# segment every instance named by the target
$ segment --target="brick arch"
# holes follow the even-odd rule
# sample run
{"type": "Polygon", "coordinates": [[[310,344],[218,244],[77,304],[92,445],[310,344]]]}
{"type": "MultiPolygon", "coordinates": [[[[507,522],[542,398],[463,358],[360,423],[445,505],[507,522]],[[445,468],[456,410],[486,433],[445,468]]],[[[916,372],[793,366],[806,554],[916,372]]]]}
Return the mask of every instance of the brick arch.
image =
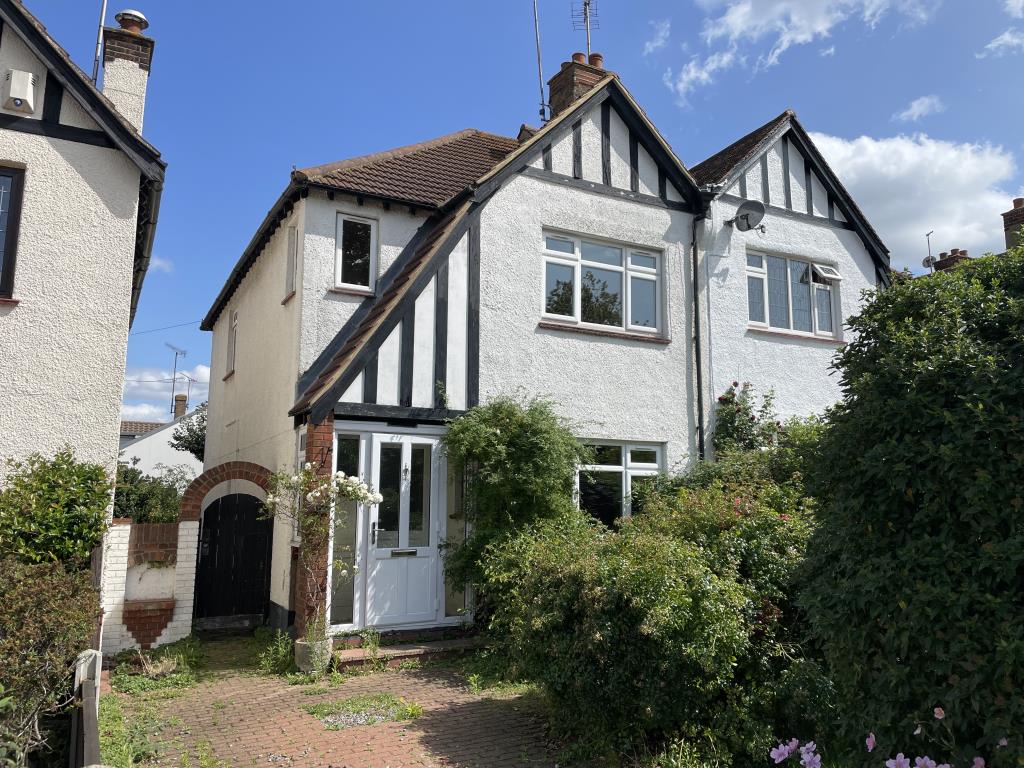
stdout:
{"type": "Polygon", "coordinates": [[[229,480],[244,480],[252,482],[265,491],[268,489],[271,474],[269,470],[262,466],[251,462],[241,461],[230,461],[216,466],[198,476],[187,488],[182,498],[179,517],[179,521],[200,521],[203,499],[218,485],[229,480]]]}

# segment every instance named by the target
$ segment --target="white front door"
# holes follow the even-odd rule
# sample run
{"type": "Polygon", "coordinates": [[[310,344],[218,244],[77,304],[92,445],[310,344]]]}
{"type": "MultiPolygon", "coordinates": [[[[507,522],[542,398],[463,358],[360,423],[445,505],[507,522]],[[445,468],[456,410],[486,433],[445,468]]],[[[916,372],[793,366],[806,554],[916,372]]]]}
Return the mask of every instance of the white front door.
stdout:
{"type": "Polygon", "coordinates": [[[376,435],[372,439],[372,485],[383,497],[382,503],[371,508],[369,516],[369,541],[366,589],[367,596],[366,623],[371,626],[392,626],[434,622],[438,608],[438,551],[437,530],[440,468],[439,443],[437,439],[410,435],[376,435]]]}

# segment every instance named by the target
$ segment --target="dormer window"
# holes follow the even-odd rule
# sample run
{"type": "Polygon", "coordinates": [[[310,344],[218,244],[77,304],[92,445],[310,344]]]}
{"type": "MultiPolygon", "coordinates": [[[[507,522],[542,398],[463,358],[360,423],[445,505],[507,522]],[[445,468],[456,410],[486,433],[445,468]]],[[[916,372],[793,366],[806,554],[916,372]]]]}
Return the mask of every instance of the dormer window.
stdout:
{"type": "Polygon", "coordinates": [[[339,213],[336,222],[336,242],[335,287],[339,289],[367,293],[374,292],[377,269],[377,224],[375,220],[357,217],[339,213]]]}
{"type": "Polygon", "coordinates": [[[748,319],[750,326],[834,338],[836,334],[834,317],[838,299],[838,286],[842,279],[841,274],[833,266],[779,256],[752,252],[747,254],[747,287],[748,319]]]}
{"type": "Polygon", "coordinates": [[[542,312],[546,318],[579,326],[654,334],[661,329],[661,289],[662,253],[648,249],[558,233],[545,233],[543,237],[544,291],[542,312]]]}

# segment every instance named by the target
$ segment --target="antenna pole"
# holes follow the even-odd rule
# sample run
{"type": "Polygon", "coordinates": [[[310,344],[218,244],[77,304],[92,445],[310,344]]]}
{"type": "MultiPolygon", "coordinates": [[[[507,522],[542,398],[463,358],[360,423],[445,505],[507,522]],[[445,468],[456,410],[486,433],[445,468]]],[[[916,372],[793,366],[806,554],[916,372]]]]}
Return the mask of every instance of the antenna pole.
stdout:
{"type": "Polygon", "coordinates": [[[935,230],[926,233],[926,238],[928,250],[928,256],[929,266],[930,272],[934,273],[934,265],[932,261],[932,254],[930,244],[930,238],[934,231],[935,230]]]}
{"type": "Polygon", "coordinates": [[[95,86],[98,82],[98,78],[100,62],[102,51],[103,30],[105,23],[105,19],[107,11],[107,0],[102,0],[101,11],[98,30],[96,47],[92,75],[92,80],[95,86]]]}
{"type": "Polygon", "coordinates": [[[583,0],[583,6],[584,22],[586,33],[586,47],[588,62],[591,52],[591,35],[590,12],[591,0],[583,0]]]}
{"type": "Polygon", "coordinates": [[[543,70],[542,66],[541,43],[539,25],[538,0],[533,0],[533,9],[535,32],[536,53],[538,73],[538,80],[540,99],[539,117],[542,123],[547,122],[546,109],[546,105],[544,95],[543,70]]]}

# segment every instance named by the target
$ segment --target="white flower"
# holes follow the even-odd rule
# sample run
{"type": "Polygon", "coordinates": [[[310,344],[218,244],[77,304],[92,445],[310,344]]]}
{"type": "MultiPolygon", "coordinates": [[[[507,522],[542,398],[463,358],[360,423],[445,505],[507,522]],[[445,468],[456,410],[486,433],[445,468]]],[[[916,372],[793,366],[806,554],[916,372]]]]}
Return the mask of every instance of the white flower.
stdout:
{"type": "Polygon", "coordinates": [[[382,494],[378,493],[372,493],[372,503],[379,504],[383,502],[383,498],[382,494]]]}
{"type": "Polygon", "coordinates": [[[293,475],[291,478],[291,482],[294,483],[298,483],[300,479],[298,475],[293,475]]]}
{"type": "Polygon", "coordinates": [[[314,502],[315,498],[315,493],[311,492],[307,494],[306,498],[307,502],[312,503],[314,502]]]}
{"type": "Polygon", "coordinates": [[[275,496],[272,494],[268,494],[266,498],[266,504],[271,505],[275,504],[277,500],[275,496]]]}
{"type": "Polygon", "coordinates": [[[342,578],[346,578],[349,574],[347,569],[343,569],[340,571],[340,575],[342,578]]]}
{"type": "Polygon", "coordinates": [[[310,462],[306,462],[304,466],[304,470],[309,471],[313,469],[313,464],[310,462]]]}

